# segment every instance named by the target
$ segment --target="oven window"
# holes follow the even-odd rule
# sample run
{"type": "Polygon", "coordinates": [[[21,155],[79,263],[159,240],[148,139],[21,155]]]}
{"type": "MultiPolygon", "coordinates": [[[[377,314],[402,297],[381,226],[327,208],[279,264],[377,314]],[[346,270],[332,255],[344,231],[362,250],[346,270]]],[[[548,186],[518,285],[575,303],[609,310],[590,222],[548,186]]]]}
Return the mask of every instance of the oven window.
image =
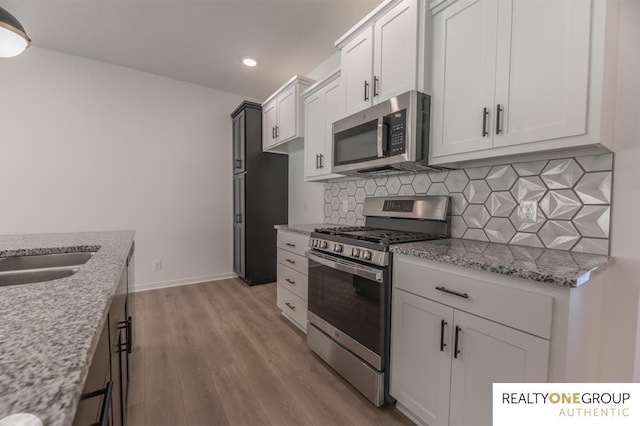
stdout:
{"type": "Polygon", "coordinates": [[[335,134],[334,137],[334,165],[340,165],[378,158],[377,147],[377,128],[378,120],[376,119],[358,126],[335,134]]]}
{"type": "Polygon", "coordinates": [[[376,282],[322,265],[310,259],[309,261],[308,310],[312,312],[377,354],[383,357],[384,318],[385,312],[382,308],[384,296],[384,285],[376,282]]]}

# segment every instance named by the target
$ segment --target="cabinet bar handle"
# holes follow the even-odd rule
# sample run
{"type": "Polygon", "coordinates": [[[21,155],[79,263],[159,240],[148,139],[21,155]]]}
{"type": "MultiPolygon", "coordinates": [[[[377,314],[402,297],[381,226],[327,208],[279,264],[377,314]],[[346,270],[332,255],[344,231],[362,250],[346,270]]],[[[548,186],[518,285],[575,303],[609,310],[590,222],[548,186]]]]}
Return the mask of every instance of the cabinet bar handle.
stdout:
{"type": "Polygon", "coordinates": [[[276,125],[275,128],[275,133],[276,139],[279,135],[279,126],[276,125]]]}
{"type": "Polygon", "coordinates": [[[296,262],[292,260],[287,258],[288,259],[285,259],[288,263],[295,264],[296,262]]]}
{"type": "Polygon", "coordinates": [[[295,285],[296,281],[295,283],[295,280],[292,280],[288,278],[287,278],[284,280],[293,285],[295,285]]]}
{"type": "Polygon", "coordinates": [[[296,244],[291,243],[287,242],[286,241],[285,245],[291,247],[296,247],[296,244]]]}
{"type": "Polygon", "coordinates": [[[102,401],[100,413],[98,422],[93,424],[92,426],[107,426],[109,417],[108,418],[110,404],[112,399],[113,381],[109,381],[105,388],[93,392],[87,393],[81,395],[81,400],[90,399],[99,396],[104,395],[102,401]]]}
{"type": "Polygon", "coordinates": [[[323,154],[319,154],[320,163],[320,167],[318,168],[324,168],[323,163],[323,159],[324,155],[323,154]]]}
{"type": "Polygon", "coordinates": [[[364,83],[364,100],[367,101],[369,100],[369,82],[365,80],[364,83]]]}
{"type": "Polygon", "coordinates": [[[482,137],[488,136],[487,125],[487,123],[489,112],[487,107],[483,108],[483,124],[482,137]]]}
{"type": "Polygon", "coordinates": [[[500,134],[502,133],[501,124],[501,117],[503,109],[501,105],[499,104],[497,104],[496,119],[496,134],[500,134]]]}
{"type": "Polygon", "coordinates": [[[275,137],[275,127],[272,127],[272,139],[276,138],[275,137]]]}
{"type": "Polygon", "coordinates": [[[447,323],[443,318],[441,321],[441,329],[440,348],[441,352],[443,352],[445,347],[447,346],[445,342],[444,341],[444,329],[447,324],[447,323]]]}
{"type": "Polygon", "coordinates": [[[379,79],[375,76],[374,75],[373,90],[373,95],[374,97],[379,96],[378,88],[379,84],[379,79]]]}
{"type": "Polygon", "coordinates": [[[319,154],[316,154],[316,169],[319,169],[319,154]]]}
{"type": "Polygon", "coordinates": [[[458,359],[458,355],[461,351],[458,349],[459,345],[459,334],[462,329],[458,326],[456,326],[455,331],[455,335],[454,354],[454,358],[458,359]]]}
{"type": "Polygon", "coordinates": [[[439,291],[445,292],[453,295],[467,299],[469,298],[469,297],[468,293],[462,293],[447,289],[446,287],[442,286],[436,286],[435,289],[439,291]]]}
{"type": "Polygon", "coordinates": [[[235,159],[236,168],[240,168],[242,164],[242,160],[238,159],[236,161],[235,159]]]}
{"type": "Polygon", "coordinates": [[[286,302],[285,305],[290,308],[290,309],[295,311],[295,306],[292,305],[288,302],[286,302]]]}

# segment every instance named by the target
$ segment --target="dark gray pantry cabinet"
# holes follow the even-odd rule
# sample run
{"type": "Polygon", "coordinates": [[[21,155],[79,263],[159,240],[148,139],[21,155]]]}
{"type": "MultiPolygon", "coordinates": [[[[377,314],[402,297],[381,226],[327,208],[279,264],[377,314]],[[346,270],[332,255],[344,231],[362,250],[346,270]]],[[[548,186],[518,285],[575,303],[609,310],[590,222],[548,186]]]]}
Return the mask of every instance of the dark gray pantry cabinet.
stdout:
{"type": "Polygon", "coordinates": [[[101,332],[73,423],[79,426],[99,425],[104,426],[108,425],[117,426],[126,425],[128,390],[131,373],[131,356],[133,349],[133,307],[129,292],[133,286],[134,268],[133,255],[136,246],[132,245],[126,261],[126,265],[120,277],[105,324],[101,332]]]}
{"type": "Polygon", "coordinates": [[[262,152],[262,110],[261,105],[246,101],[232,112],[233,134],[233,209],[234,271],[246,282],[251,285],[276,281],[276,233],[274,225],[287,223],[288,211],[288,156],[262,152]]]}

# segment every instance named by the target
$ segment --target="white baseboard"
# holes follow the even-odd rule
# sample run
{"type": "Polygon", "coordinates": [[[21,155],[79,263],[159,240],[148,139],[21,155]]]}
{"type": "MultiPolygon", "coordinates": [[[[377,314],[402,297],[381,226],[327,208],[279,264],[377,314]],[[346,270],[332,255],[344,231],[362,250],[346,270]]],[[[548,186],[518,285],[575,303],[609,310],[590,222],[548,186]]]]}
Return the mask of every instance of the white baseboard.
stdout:
{"type": "Polygon", "coordinates": [[[230,272],[228,273],[217,274],[206,276],[192,277],[183,279],[148,283],[139,284],[135,284],[132,292],[141,292],[158,289],[174,287],[195,284],[212,281],[235,278],[239,276],[236,273],[230,272]]]}

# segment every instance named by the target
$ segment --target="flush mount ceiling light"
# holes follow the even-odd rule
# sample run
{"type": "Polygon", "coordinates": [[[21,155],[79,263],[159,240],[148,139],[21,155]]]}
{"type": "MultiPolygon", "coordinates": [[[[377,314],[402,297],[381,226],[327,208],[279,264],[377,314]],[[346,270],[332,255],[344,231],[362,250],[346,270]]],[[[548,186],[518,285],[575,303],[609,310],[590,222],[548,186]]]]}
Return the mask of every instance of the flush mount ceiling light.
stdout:
{"type": "Polygon", "coordinates": [[[0,6],[0,56],[5,58],[17,56],[21,53],[30,45],[31,41],[27,35],[23,27],[20,23],[14,16],[0,6]]]}
{"type": "Polygon", "coordinates": [[[257,65],[257,61],[255,59],[248,57],[243,57],[242,60],[243,64],[248,67],[254,67],[257,65]]]}

